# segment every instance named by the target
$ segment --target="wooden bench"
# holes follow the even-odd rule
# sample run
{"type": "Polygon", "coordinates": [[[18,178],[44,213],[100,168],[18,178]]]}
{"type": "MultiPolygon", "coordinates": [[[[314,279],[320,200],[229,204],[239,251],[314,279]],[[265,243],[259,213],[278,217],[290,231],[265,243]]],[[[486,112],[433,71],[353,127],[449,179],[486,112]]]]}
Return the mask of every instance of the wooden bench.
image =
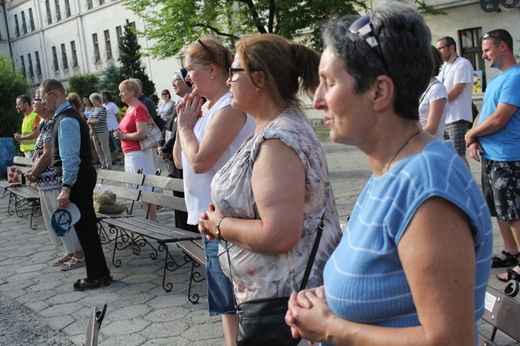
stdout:
{"type": "Polygon", "coordinates": [[[96,216],[98,228],[98,233],[102,244],[106,244],[114,240],[110,233],[111,229],[107,231],[103,226],[102,219],[126,217],[132,215],[133,210],[135,203],[140,199],[140,190],[138,189],[142,184],[144,180],[144,175],[110,170],[98,170],[97,175],[98,182],[107,190],[115,194],[117,204],[127,204],[126,213],[111,214],[96,212],[96,216]],[[131,184],[135,186],[134,188],[129,188],[127,184],[131,184]]]}
{"type": "MultiPolygon", "coordinates": [[[[35,230],[37,226],[33,219],[42,215],[41,211],[39,191],[36,187],[30,183],[25,184],[22,180],[18,183],[9,183],[6,181],[1,184],[4,189],[4,196],[7,192],[9,195],[8,212],[9,215],[16,213],[17,216],[22,218],[24,215],[23,210],[26,206],[30,208],[30,227],[35,230]],[[15,210],[11,210],[13,206],[15,210]]],[[[27,172],[34,165],[30,158],[16,156],[13,160],[13,167],[23,174],[27,172]]]]}
{"type": "Polygon", "coordinates": [[[192,262],[189,286],[188,293],[188,300],[194,304],[197,304],[200,298],[199,294],[192,294],[192,288],[193,282],[201,282],[205,280],[205,278],[196,268],[202,267],[206,267],[205,255],[203,247],[200,240],[198,241],[188,241],[178,242],[177,246],[185,255],[186,260],[192,262]]]}
{"type": "MultiPolygon", "coordinates": [[[[177,228],[170,224],[160,224],[157,222],[149,220],[143,217],[130,216],[123,218],[107,218],[102,220],[110,229],[115,234],[112,260],[112,264],[117,267],[121,266],[121,261],[115,257],[117,250],[122,250],[132,246],[134,254],[138,255],[143,247],[149,247],[152,251],[149,258],[156,259],[159,252],[165,252],[165,256],[163,274],[163,287],[168,293],[173,288],[172,283],[166,283],[166,272],[175,270],[189,262],[177,263],[169,251],[168,244],[186,240],[194,240],[199,239],[200,235],[189,231],[177,228]]],[[[152,187],[156,189],[161,189],[161,192],[148,191],[142,190],[140,196],[139,200],[149,204],[162,206],[168,209],[187,211],[184,198],[173,196],[173,191],[183,191],[183,183],[181,179],[150,175],[145,175],[143,185],[152,187]]]]}
{"type": "Polygon", "coordinates": [[[492,334],[489,337],[485,336],[480,332],[479,339],[479,345],[491,346],[496,345],[495,340],[498,330],[518,342],[520,341],[520,302],[491,287],[488,287],[485,300],[485,312],[482,319],[493,326],[492,334]]]}

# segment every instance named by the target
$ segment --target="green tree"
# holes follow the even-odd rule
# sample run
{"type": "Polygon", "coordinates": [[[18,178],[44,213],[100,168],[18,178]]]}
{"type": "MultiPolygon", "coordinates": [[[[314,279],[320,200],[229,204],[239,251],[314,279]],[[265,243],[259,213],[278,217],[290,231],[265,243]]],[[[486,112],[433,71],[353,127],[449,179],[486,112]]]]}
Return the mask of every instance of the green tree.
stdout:
{"type": "MultiPolygon", "coordinates": [[[[124,5],[142,18],[146,24],[142,33],[147,39],[156,41],[154,45],[146,52],[155,57],[164,58],[173,56],[202,35],[211,35],[233,47],[236,40],[244,35],[258,33],[275,33],[290,39],[298,38],[315,49],[321,51],[322,47],[321,32],[323,26],[331,17],[357,13],[368,10],[367,1],[363,0],[228,0],[221,1],[210,0],[127,0],[124,5]]],[[[404,0],[415,4],[421,12],[436,13],[432,6],[427,6],[423,0],[404,0]]]]}
{"type": "Polygon", "coordinates": [[[103,69],[101,72],[97,86],[98,91],[104,90],[108,90],[112,94],[113,102],[116,103],[119,107],[123,106],[123,105],[119,96],[119,89],[118,87],[120,83],[124,78],[123,78],[119,67],[112,64],[103,69]]]}
{"type": "Polygon", "coordinates": [[[16,111],[16,97],[24,94],[29,95],[30,83],[27,78],[24,77],[21,72],[17,70],[13,70],[13,64],[12,60],[5,57],[4,55],[0,54],[0,90],[2,91],[0,94],[0,137],[12,137],[15,132],[20,132],[23,116],[16,111]]]}
{"type": "Polygon", "coordinates": [[[133,78],[138,78],[142,82],[143,88],[143,94],[151,98],[156,104],[158,98],[155,94],[155,85],[149,78],[145,71],[145,69],[141,64],[141,46],[138,44],[136,31],[131,23],[126,19],[123,35],[120,42],[119,47],[120,54],[118,60],[120,64],[120,70],[122,79],[133,78]]]}
{"type": "Polygon", "coordinates": [[[99,79],[95,74],[83,74],[85,75],[72,76],[69,80],[69,85],[68,92],[75,92],[82,97],[86,95],[90,95],[91,93],[98,92],[97,86],[99,79]]]}

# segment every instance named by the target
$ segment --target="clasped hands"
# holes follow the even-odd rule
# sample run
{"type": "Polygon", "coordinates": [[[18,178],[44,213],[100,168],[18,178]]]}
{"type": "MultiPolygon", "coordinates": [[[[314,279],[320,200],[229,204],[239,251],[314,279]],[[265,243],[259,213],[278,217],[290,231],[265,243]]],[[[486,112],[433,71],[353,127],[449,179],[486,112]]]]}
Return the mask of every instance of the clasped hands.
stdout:
{"type": "Polygon", "coordinates": [[[196,123],[198,118],[202,116],[202,112],[201,109],[204,101],[200,96],[191,94],[186,94],[183,99],[179,103],[176,108],[177,112],[177,123],[180,130],[185,129],[192,130],[196,123]]]}
{"type": "Polygon", "coordinates": [[[210,203],[207,211],[202,214],[199,218],[199,222],[198,229],[200,233],[205,235],[208,241],[212,241],[217,239],[215,232],[216,225],[218,221],[223,215],[216,209],[214,204],[210,203]]]}
{"type": "Polygon", "coordinates": [[[466,147],[467,146],[468,147],[471,158],[472,158],[478,162],[480,162],[480,155],[484,152],[483,149],[478,140],[473,134],[472,130],[468,130],[465,136],[466,147]]]}
{"type": "Polygon", "coordinates": [[[327,342],[326,337],[329,333],[327,331],[328,327],[334,325],[336,317],[331,311],[325,299],[324,286],[317,287],[303,290],[299,292],[293,292],[290,297],[288,304],[288,311],[285,317],[285,321],[291,328],[292,337],[296,338],[301,337],[309,341],[310,346],[315,343],[312,341],[321,342],[327,342]]]}

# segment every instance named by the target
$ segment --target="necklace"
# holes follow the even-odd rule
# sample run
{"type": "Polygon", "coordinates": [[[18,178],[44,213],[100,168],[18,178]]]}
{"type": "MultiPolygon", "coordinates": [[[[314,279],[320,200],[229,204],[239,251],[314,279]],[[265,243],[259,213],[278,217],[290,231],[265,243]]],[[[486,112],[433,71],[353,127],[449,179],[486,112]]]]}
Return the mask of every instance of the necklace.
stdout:
{"type": "MultiPolygon", "coordinates": [[[[444,84],[446,78],[448,74],[451,69],[451,68],[457,59],[459,57],[457,56],[449,66],[447,69],[443,69],[442,83],[444,84]]],[[[445,68],[447,65],[448,64],[445,64],[445,68]]]]}
{"type": "Polygon", "coordinates": [[[266,128],[268,124],[275,116],[276,114],[277,116],[278,110],[275,110],[275,111],[272,115],[263,126],[257,133],[259,133],[266,128]]]}
{"type": "Polygon", "coordinates": [[[407,139],[406,141],[399,149],[394,155],[387,165],[386,166],[386,171],[388,171],[392,163],[403,149],[408,145],[411,140],[422,132],[422,130],[419,130],[407,139]]]}

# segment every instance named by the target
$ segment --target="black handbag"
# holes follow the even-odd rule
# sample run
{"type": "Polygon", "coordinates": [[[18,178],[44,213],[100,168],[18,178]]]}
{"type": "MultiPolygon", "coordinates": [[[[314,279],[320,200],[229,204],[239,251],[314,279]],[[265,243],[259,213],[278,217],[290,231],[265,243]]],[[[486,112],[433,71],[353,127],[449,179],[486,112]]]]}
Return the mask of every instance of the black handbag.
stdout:
{"type": "MultiPolygon", "coordinates": [[[[237,307],[238,326],[237,341],[237,346],[258,346],[262,345],[277,346],[291,346],[296,345],[300,342],[301,338],[295,339],[292,336],[290,327],[285,322],[285,316],[288,310],[288,303],[289,297],[276,297],[278,298],[261,299],[253,300],[241,303],[237,307]]],[[[312,249],[309,258],[300,289],[304,289],[307,283],[314,260],[319,244],[324,226],[323,215],[318,225],[316,238],[312,249]]],[[[228,249],[228,261],[230,261],[229,254],[228,249]]],[[[231,263],[229,265],[231,271],[231,263]]]]}

